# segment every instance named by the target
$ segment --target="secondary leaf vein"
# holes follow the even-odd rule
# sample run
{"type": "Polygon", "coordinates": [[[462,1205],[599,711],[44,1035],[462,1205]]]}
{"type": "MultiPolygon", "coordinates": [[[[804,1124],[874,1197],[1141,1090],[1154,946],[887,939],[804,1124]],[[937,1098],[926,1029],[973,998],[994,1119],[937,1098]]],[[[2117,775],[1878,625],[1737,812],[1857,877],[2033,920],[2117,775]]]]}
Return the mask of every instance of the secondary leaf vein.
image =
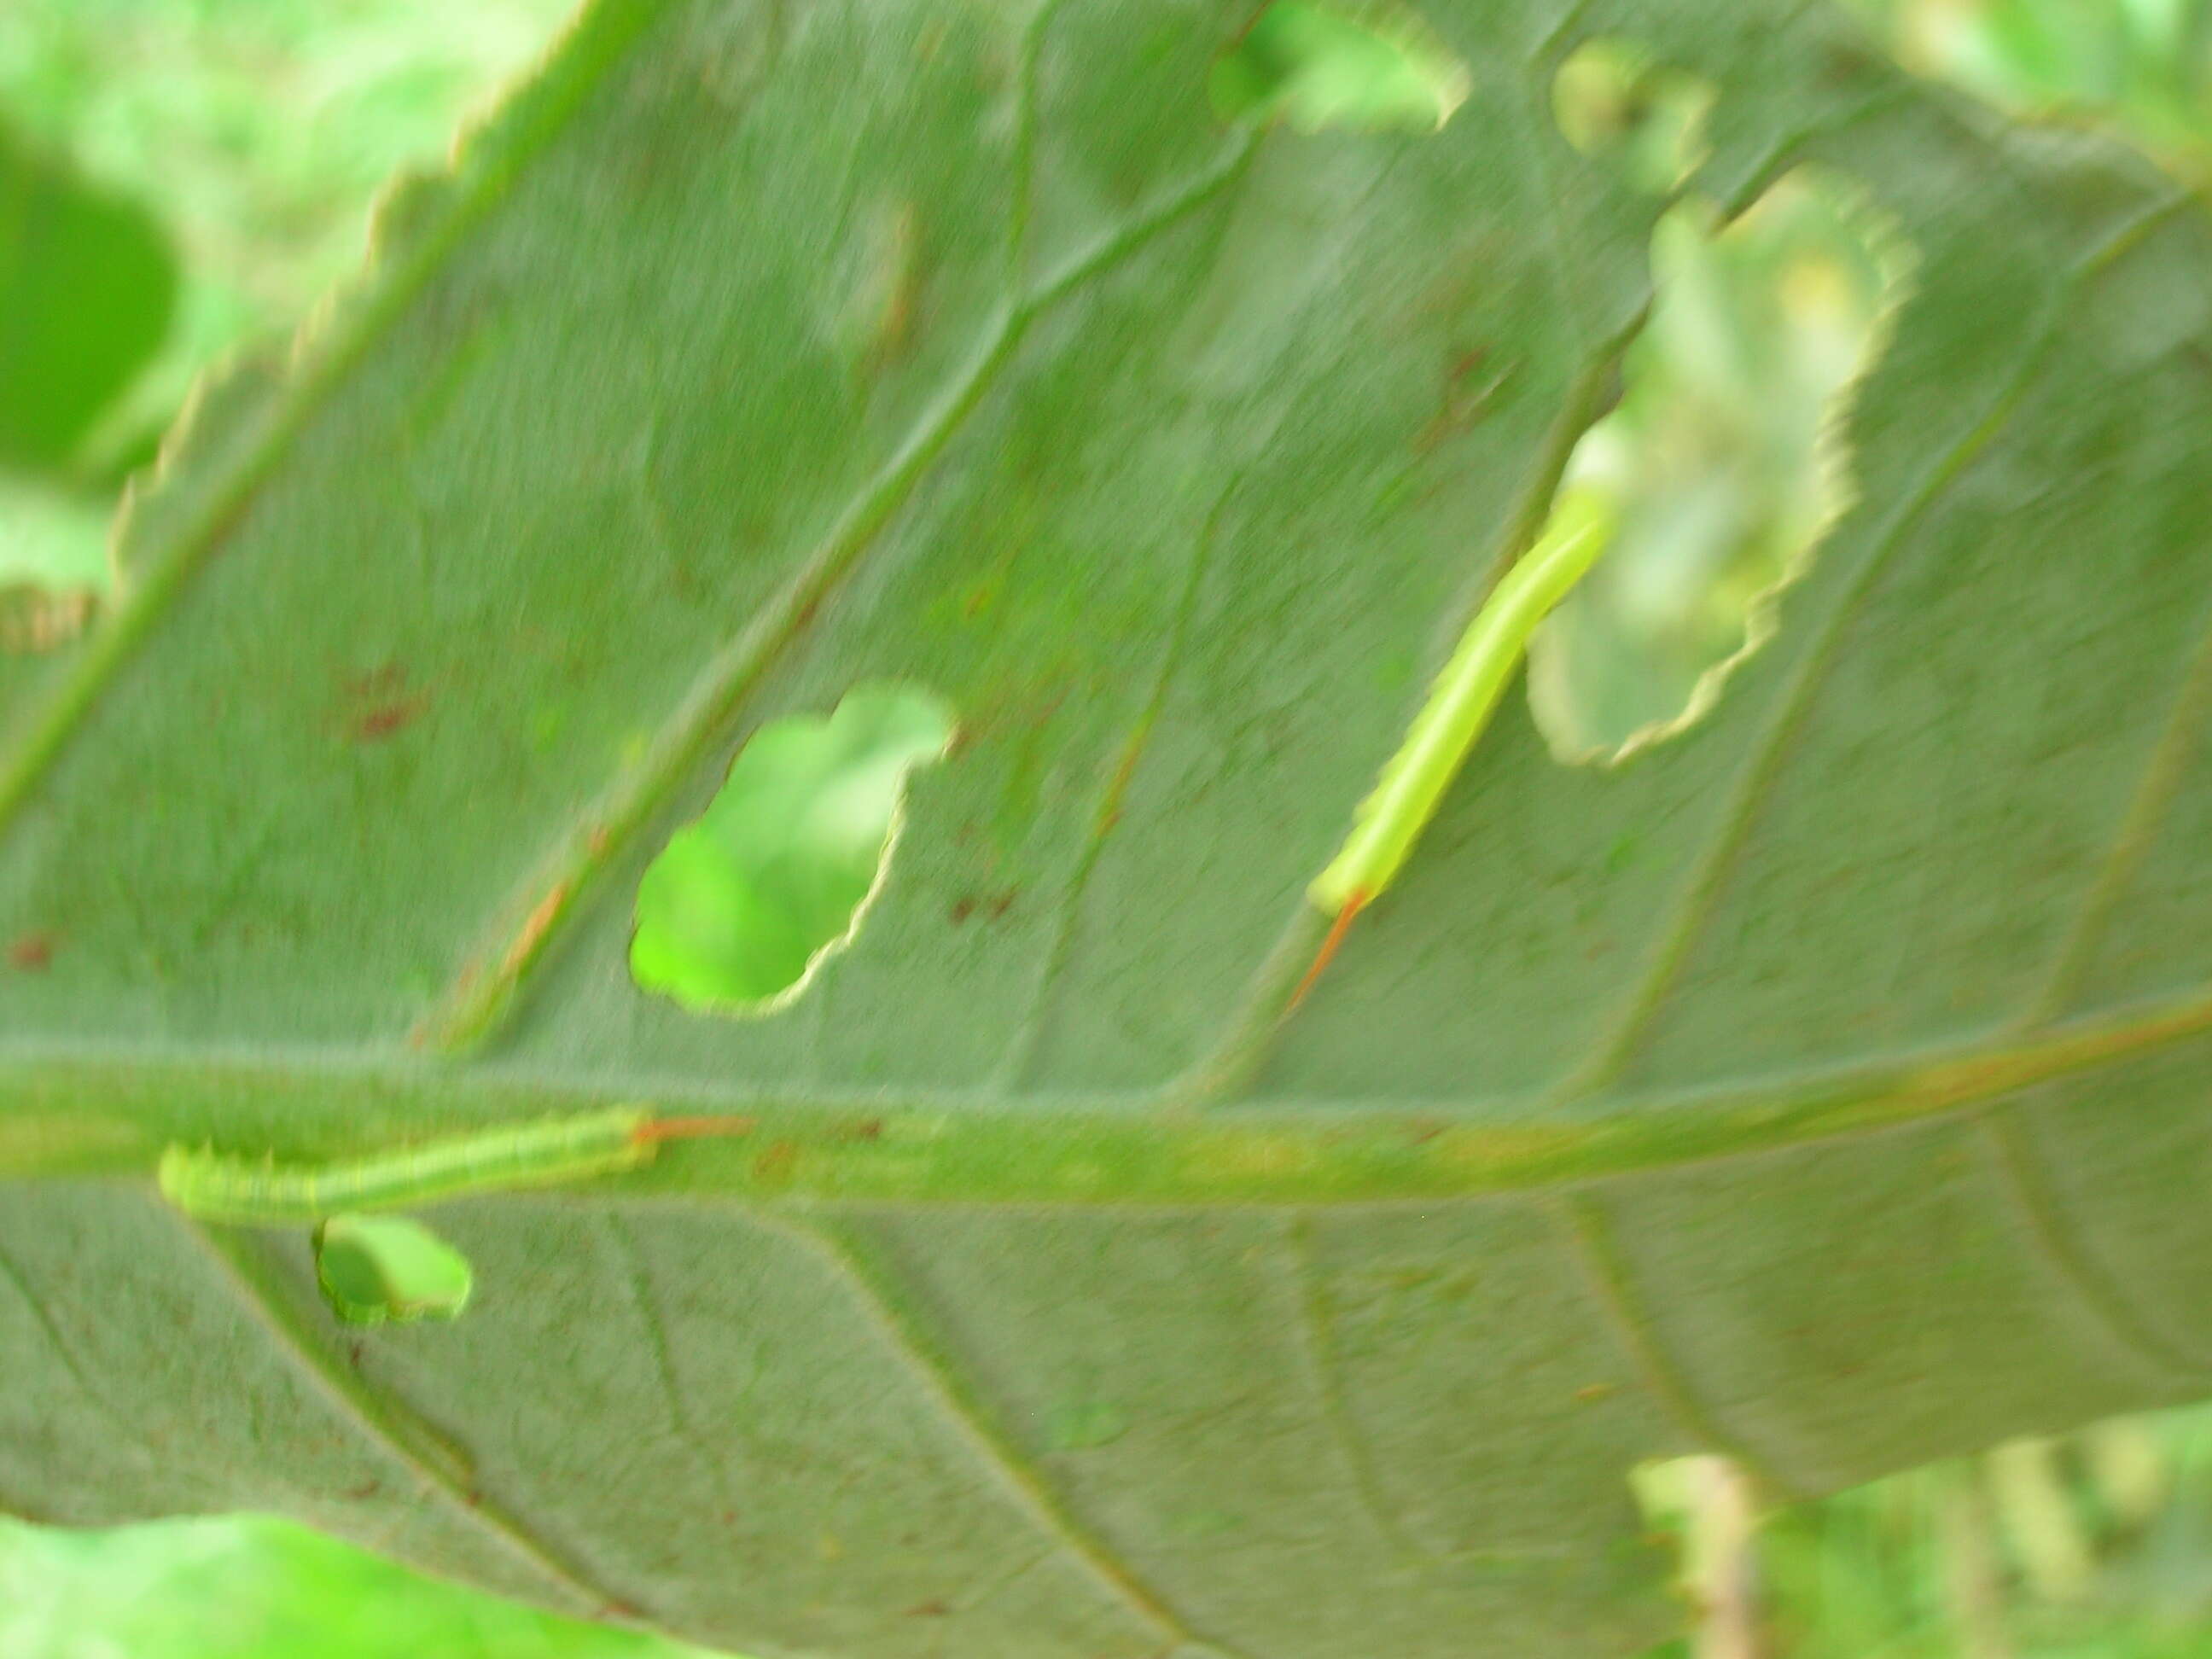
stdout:
{"type": "Polygon", "coordinates": [[[2084,1316],[2133,1362],[2170,1386],[2176,1377],[2197,1388],[2212,1367],[2162,1337],[2142,1316],[2083,1247],[2018,1121],[2017,1109],[1984,1113],[1978,1124],[1989,1161],[2021,1224],[2021,1231],[2052,1276],[2064,1286],[2084,1316]]]}
{"type": "Polygon", "coordinates": [[[1103,1541],[1082,1522],[1030,1460],[1002,1434],[950,1360],[920,1328],[869,1254],[834,1222],[818,1218],[801,1222],[787,1215],[765,1223],[828,1265],[877,1331],[934,1400],[943,1417],[1033,1522],[1116,1600],[1156,1632],[1181,1644],[1200,1642],[1187,1623],[1103,1541]]]}
{"type": "Polygon", "coordinates": [[[393,1404],[332,1352],[329,1344],[310,1329],[289,1291],[275,1279],[258,1237],[178,1218],[178,1225],[201,1246],[222,1270],[219,1277],[267,1336],[275,1352],[379,1453],[403,1468],[457,1520],[485,1535],[535,1571],[574,1610],[590,1614],[637,1611],[631,1601],[611,1592],[594,1574],[564,1556],[519,1516],[477,1488],[470,1458],[418,1416],[393,1404]]]}
{"type": "Polygon", "coordinates": [[[1690,1447],[1733,1460],[1774,1492],[1796,1499],[1809,1495],[1726,1429],[1698,1400],[1687,1381],[1666,1352],[1633,1297],[1623,1263],[1613,1244],[1608,1220],[1596,1202],[1584,1194],[1570,1194],[1551,1206],[1565,1247],[1589,1294],[1589,1299],[1644,1382],[1648,1394],[1686,1437],[1690,1447]]]}

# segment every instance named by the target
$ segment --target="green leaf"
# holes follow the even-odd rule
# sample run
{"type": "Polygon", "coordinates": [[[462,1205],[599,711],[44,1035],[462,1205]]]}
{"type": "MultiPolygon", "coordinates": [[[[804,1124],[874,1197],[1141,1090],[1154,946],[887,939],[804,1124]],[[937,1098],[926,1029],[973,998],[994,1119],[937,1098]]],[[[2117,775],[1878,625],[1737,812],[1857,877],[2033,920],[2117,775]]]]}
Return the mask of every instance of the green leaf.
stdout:
{"type": "Polygon", "coordinates": [[[2212,739],[2205,459],[2212,443],[2212,223],[2148,166],[2091,136],[2014,131],[1873,60],[1845,23],[1795,5],[1434,3],[1426,19],[1473,84],[1440,132],[1315,135],[1217,119],[1208,80],[1249,16],[1168,0],[799,8],[738,0],[604,0],[453,169],[392,200],[374,270],[278,372],[250,369],[207,399],[123,532],[129,599],[11,705],[1,763],[0,1505],[71,1523],[240,1507],[292,1515],[509,1593],[757,1650],[1042,1656],[1620,1653],[1675,1626],[1626,1484],[1638,1459],[1722,1450],[1783,1493],[1826,1491],[1941,1454],[2207,1391],[2212,1181],[2212,739]],[[1487,732],[1406,869],[1291,1018],[1279,1018],[1327,926],[1303,901],[1485,586],[1532,538],[1646,307],[1655,199],[1567,146],[1548,114],[1558,64],[1585,38],[1626,35],[1717,92],[1699,191],[1736,208],[1799,162],[1854,178],[1919,254],[1917,288],[1850,418],[1858,496],[1704,720],[1616,772],[1556,765],[1516,700],[1487,732]],[[643,872],[711,799],[747,735],[888,680],[942,695],[961,741],[910,781],[896,860],[856,938],[785,1009],[733,1020],[641,989],[627,954],[643,872]],[[625,1102],[720,1122],[636,1174],[556,1193],[471,1195],[425,1213],[477,1270],[465,1318],[356,1331],[324,1305],[307,1238],[196,1226],[159,1202],[150,1174],[168,1142],[307,1161],[625,1102]],[[1455,395],[1478,353],[1494,395],[1455,395]]]}

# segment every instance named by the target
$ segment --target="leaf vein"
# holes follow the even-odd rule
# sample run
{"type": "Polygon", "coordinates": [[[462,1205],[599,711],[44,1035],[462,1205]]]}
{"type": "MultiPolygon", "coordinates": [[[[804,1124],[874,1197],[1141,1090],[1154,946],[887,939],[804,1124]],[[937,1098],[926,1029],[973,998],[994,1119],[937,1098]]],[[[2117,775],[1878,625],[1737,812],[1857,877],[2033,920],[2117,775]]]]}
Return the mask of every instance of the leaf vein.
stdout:
{"type": "Polygon", "coordinates": [[[600,1223],[623,1260],[624,1285],[647,1340],[670,1422],[682,1439],[697,1453],[711,1470],[725,1510],[734,1511],[738,1506],[737,1488],[720,1440],[701,1433],[686,1405],[666,1327],[643,1255],[625,1220],[617,1212],[601,1212],[600,1223]]]}
{"type": "Polygon", "coordinates": [[[994,1092],[1014,1093],[1032,1081],[1035,1066],[1058,1006],[1058,993],[1073,957],[1085,896],[1120,819],[1123,800],[1149,749],[1151,738],[1175,679],[1187,660],[1194,617],[1215,546],[1220,518],[1241,481],[1233,477],[1216,499],[1198,534],[1172,618],[1169,640],[1149,695],[1103,791],[1083,849],[1058,902],[1054,926],[1026,1010],[998,1067],[994,1092]]]}
{"type": "Polygon", "coordinates": [[[1031,322],[1042,312],[1100,276],[1241,176],[1255,143],[1249,138],[1080,256],[1031,295],[1006,307],[958,379],[843,509],[827,536],[730,641],[714,653],[657,732],[645,755],[569,821],[491,929],[488,939],[417,1023],[412,1040],[416,1047],[447,1053],[467,1052],[493,1037],[518,1003],[528,977],[599,883],[701,763],[769,671],[810,629],[1015,356],[1031,322]]]}
{"type": "Polygon", "coordinates": [[[368,1445],[410,1473],[420,1487],[462,1522],[532,1568],[574,1609],[588,1614],[638,1612],[633,1599],[615,1595],[592,1573],[557,1550],[516,1513],[495,1502],[476,1486],[469,1456],[410,1410],[397,1406],[344,1364],[308,1328],[289,1292],[276,1282],[257,1243],[240,1233],[179,1218],[179,1225],[213,1259],[238,1303],[267,1336],[273,1349],[368,1445]]]}
{"type": "Polygon", "coordinates": [[[1686,1377],[1671,1359],[1637,1304],[1624,1265],[1612,1242],[1609,1223],[1596,1201],[1586,1195],[1572,1194],[1550,1205],[1565,1247],[1593,1307],[1643,1381],[1647,1393],[1694,1448],[1733,1461],[1775,1492],[1796,1499],[1810,1495],[1721,1425],[1717,1417],[1698,1401],[1686,1377]]]}
{"type": "Polygon", "coordinates": [[[2034,1254],[2067,1291],[2088,1321],[2136,1364],[2165,1382],[2177,1377],[2200,1386],[2211,1366],[2162,1337],[2087,1254],[2019,1124],[2017,1108],[1984,1112],[1978,1119],[1984,1152],[2034,1254]]]}
{"type": "Polygon", "coordinates": [[[1183,1619],[1077,1515],[1033,1462],[1004,1435],[947,1356],[921,1328],[871,1255],[836,1222],[818,1217],[802,1221],[787,1214],[757,1219],[815,1255],[831,1268],[876,1331],[933,1398],[943,1418],[1037,1527],[1120,1603],[1158,1632],[1179,1644],[1202,1643],[1183,1619]]]}
{"type": "Polygon", "coordinates": [[[1310,1215],[1301,1211],[1285,1219],[1280,1255],[1294,1308],[1295,1345],[1319,1403],[1327,1431],[1336,1445],[1367,1521],[1389,1553],[1407,1560],[1433,1558],[1434,1553],[1416,1543],[1403,1528],[1384,1495],[1370,1443],[1352,1416],[1335,1346],[1333,1324],[1314,1261],[1310,1215]]]}
{"type": "Polygon", "coordinates": [[[2045,1026],[2066,1011],[2093,961],[2112,915],[2157,836],[2188,773],[2187,758],[2212,711],[2212,613],[2208,613],[2159,733],[2147,756],[2138,781],[2075,917],[2055,954],[2044,983],[2022,1015],[2021,1027],[2030,1031],[2045,1026]]]}
{"type": "Polygon", "coordinates": [[[139,1443],[143,1439],[138,1425],[112,1404],[94,1382],[40,1299],[34,1293],[27,1276],[4,1249],[0,1249],[0,1279],[5,1279],[39,1325],[50,1346],[79,1389],[127,1442],[139,1443]]]}

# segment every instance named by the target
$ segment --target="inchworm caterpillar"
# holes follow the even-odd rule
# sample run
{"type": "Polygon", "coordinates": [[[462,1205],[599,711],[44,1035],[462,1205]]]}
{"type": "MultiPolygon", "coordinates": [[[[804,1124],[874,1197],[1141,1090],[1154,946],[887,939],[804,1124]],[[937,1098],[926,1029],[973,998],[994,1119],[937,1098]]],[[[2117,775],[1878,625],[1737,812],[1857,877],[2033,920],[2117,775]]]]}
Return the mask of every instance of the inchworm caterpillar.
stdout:
{"type": "Polygon", "coordinates": [[[653,1160],[662,1140],[683,1137],[742,1133],[750,1125],[744,1119],[661,1119],[642,1108],[625,1107],[455,1135],[409,1147],[320,1164],[288,1165],[172,1145],[161,1155],[156,1179],[165,1198],[190,1216],[229,1224],[275,1227],[308,1224],[341,1214],[402,1208],[470,1194],[553,1184],[636,1168],[653,1160]]]}
{"type": "Polygon", "coordinates": [[[1511,568],[1468,627],[1412,723],[1403,743],[1383,766],[1376,786],[1357,809],[1353,827],[1340,852],[1307,889],[1311,902],[1335,922],[1289,1005],[1295,1007],[1324,969],[1358,913],[1385,890],[1401,869],[1451,781],[1492,717],[1534,629],[1580,580],[1611,539],[1611,506],[1593,491],[1571,489],[1561,496],[1542,538],[1511,568]]]}

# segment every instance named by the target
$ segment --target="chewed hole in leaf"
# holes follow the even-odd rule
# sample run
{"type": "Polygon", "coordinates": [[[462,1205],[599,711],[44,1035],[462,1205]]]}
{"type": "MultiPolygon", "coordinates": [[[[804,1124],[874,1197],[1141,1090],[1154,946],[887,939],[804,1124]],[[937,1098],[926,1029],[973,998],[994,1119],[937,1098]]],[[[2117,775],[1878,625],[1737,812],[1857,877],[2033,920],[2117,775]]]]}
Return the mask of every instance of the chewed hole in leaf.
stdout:
{"type": "Polygon", "coordinates": [[[907,780],[912,769],[942,757],[954,734],[951,710],[928,693],[900,685],[857,688],[829,716],[790,718],[763,727],[743,749],[703,817],[678,831],[643,877],[629,960],[637,983],[697,1009],[768,1012],[797,994],[818,963],[849,941],[889,866],[907,780]]]}
{"type": "Polygon", "coordinates": [[[401,1217],[342,1215],[326,1220],[316,1231],[314,1243],[319,1282],[331,1307],[345,1322],[363,1324],[454,1319],[465,1310],[473,1286],[473,1272],[468,1258],[428,1227],[401,1217]]]}
{"type": "Polygon", "coordinates": [[[1661,217],[1652,245],[1656,294],[1650,322],[1628,355],[1620,406],[1585,435],[1569,463],[1562,496],[1586,496],[1607,507],[1616,527],[1594,570],[1530,640],[1529,689],[1534,714],[1557,757],[1570,763],[1615,763],[1695,723],[1717,700],[1729,674],[1771,634],[1780,592],[1808,569],[1822,535],[1851,499],[1850,468],[1842,432],[1851,391],[1881,355],[1912,261],[1895,229],[1848,181],[1807,167],[1785,176],[1730,223],[1704,201],[1684,201],[1661,217]]]}
{"type": "Polygon", "coordinates": [[[1662,195],[1680,185],[1705,158],[1705,129],[1716,97],[1711,85],[1701,78],[1658,62],[1634,42],[1599,40],[1583,44],[1568,57],[1553,82],[1553,112],[1564,136],[1579,152],[1616,166],[1634,188],[1662,195]]]}
{"type": "Polygon", "coordinates": [[[1434,132],[1442,127],[1468,95],[1471,81],[1466,65],[1449,51],[1419,18],[1396,5],[1344,0],[1277,0],[1257,16],[1239,40],[1217,61],[1210,83],[1215,111],[1227,121],[1282,119],[1301,133],[1330,131],[1434,132]]]}

